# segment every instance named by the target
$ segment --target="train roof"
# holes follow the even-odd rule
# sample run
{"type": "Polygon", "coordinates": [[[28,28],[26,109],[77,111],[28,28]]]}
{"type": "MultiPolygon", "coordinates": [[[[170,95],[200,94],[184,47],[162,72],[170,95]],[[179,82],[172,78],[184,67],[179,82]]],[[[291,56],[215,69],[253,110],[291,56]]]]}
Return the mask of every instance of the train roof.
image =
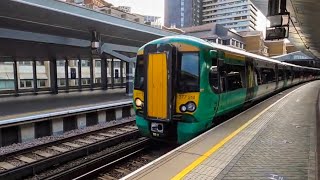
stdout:
{"type": "Polygon", "coordinates": [[[214,48],[212,49],[217,49],[226,51],[246,56],[256,59],[262,60],[275,63],[280,64],[287,66],[290,66],[300,68],[304,68],[312,70],[320,70],[320,69],[316,68],[301,66],[289,63],[282,62],[278,60],[263,56],[262,56],[248,52],[223,45],[206,41],[202,39],[196,37],[183,35],[178,35],[174,36],[169,36],[152,41],[140,48],[143,49],[146,45],[151,44],[153,44],[161,42],[166,42],[170,43],[175,42],[186,42],[196,46],[208,46],[214,48]]]}

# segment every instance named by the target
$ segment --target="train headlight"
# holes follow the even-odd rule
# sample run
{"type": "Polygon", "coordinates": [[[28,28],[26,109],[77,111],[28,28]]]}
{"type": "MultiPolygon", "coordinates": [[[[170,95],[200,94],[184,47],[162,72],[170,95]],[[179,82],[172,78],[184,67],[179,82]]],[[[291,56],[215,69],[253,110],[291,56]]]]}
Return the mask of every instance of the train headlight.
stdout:
{"type": "Polygon", "coordinates": [[[143,103],[138,97],[135,101],[136,108],[137,107],[142,107],[143,103]]]}
{"type": "Polygon", "coordinates": [[[185,105],[181,105],[180,108],[181,113],[182,112],[186,112],[187,108],[185,105]]]}
{"type": "Polygon", "coordinates": [[[187,111],[192,112],[194,112],[196,109],[196,104],[193,102],[188,102],[186,106],[187,110],[187,111]]]}

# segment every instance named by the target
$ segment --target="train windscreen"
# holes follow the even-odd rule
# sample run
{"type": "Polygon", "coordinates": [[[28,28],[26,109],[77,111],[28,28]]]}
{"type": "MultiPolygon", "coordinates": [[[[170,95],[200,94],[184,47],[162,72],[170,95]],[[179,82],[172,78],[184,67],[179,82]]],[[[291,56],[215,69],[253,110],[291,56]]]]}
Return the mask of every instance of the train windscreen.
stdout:
{"type": "Polygon", "coordinates": [[[180,57],[179,69],[178,74],[179,72],[178,79],[178,92],[199,92],[199,53],[182,53],[180,57]]]}

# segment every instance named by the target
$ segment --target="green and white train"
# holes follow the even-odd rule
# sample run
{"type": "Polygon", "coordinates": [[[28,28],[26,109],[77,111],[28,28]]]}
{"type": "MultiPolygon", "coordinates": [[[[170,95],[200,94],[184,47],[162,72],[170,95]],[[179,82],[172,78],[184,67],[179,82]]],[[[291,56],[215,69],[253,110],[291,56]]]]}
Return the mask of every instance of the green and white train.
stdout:
{"type": "Polygon", "coordinates": [[[133,98],[136,115],[136,123],[142,135],[167,141],[173,141],[179,143],[183,143],[205,131],[213,125],[216,118],[265,96],[275,92],[302,82],[313,80],[319,78],[320,73],[319,69],[299,66],[282,62],[240,50],[217,44],[207,42],[197,38],[185,36],[171,36],[152,41],[138,50],[134,84],[134,93],[133,98]]]}

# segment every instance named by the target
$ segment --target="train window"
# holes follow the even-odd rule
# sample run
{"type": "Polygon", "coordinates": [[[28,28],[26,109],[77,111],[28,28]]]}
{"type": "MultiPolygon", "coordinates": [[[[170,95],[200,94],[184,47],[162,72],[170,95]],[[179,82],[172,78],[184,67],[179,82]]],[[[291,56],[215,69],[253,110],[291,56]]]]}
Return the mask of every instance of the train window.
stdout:
{"type": "Polygon", "coordinates": [[[197,53],[182,53],[180,57],[181,57],[181,60],[179,64],[180,70],[179,69],[178,84],[178,91],[181,92],[195,92],[199,91],[199,54],[197,53]]]}
{"type": "Polygon", "coordinates": [[[224,65],[221,71],[221,77],[222,81],[226,87],[221,89],[223,90],[221,91],[233,91],[242,88],[246,87],[245,81],[246,83],[245,76],[245,67],[241,66],[233,65],[224,65]],[[225,80],[225,84],[224,82],[225,80]]]}
{"type": "Polygon", "coordinates": [[[209,74],[209,78],[210,84],[214,92],[218,92],[218,83],[219,85],[218,76],[218,71],[217,66],[211,66],[209,74]]]}
{"type": "Polygon", "coordinates": [[[293,76],[292,71],[290,70],[286,70],[286,76],[288,81],[292,80],[293,76]]]}
{"type": "Polygon", "coordinates": [[[262,84],[273,83],[271,82],[276,82],[276,78],[274,70],[270,68],[262,68],[260,69],[261,73],[262,84]]]}
{"type": "Polygon", "coordinates": [[[143,57],[144,56],[141,55],[137,56],[137,59],[135,73],[134,88],[140,90],[142,90],[144,86],[144,62],[143,57]]]}
{"type": "Polygon", "coordinates": [[[254,73],[255,77],[255,84],[257,85],[261,85],[262,84],[261,75],[259,71],[257,71],[259,70],[255,68],[255,75],[254,73]]]}
{"type": "Polygon", "coordinates": [[[284,70],[282,69],[278,69],[278,81],[283,81],[284,79],[284,70]]]}
{"type": "Polygon", "coordinates": [[[294,79],[299,79],[300,77],[300,72],[298,70],[294,70],[294,79]]]}

